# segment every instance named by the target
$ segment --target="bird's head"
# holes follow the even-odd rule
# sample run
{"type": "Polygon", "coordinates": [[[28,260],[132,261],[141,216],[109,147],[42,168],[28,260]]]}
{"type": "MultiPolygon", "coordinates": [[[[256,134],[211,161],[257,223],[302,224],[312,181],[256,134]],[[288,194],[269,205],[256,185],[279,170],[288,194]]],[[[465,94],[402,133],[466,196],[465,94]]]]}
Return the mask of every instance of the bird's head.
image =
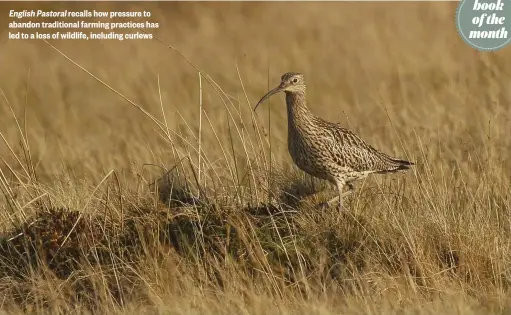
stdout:
{"type": "Polygon", "coordinates": [[[261,98],[254,108],[254,110],[265,100],[271,96],[282,91],[287,92],[305,92],[305,82],[303,74],[294,72],[290,72],[282,75],[280,84],[275,88],[270,91],[261,98]]]}

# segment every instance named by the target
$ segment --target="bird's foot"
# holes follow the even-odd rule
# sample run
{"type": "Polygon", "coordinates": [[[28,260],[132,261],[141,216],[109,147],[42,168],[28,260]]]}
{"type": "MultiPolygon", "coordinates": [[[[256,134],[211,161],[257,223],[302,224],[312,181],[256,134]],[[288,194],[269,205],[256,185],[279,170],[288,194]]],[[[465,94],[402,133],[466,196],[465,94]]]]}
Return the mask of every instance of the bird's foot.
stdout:
{"type": "Polygon", "coordinates": [[[330,206],[331,205],[327,202],[321,202],[323,203],[319,203],[316,207],[317,209],[322,211],[327,210],[330,206]]]}

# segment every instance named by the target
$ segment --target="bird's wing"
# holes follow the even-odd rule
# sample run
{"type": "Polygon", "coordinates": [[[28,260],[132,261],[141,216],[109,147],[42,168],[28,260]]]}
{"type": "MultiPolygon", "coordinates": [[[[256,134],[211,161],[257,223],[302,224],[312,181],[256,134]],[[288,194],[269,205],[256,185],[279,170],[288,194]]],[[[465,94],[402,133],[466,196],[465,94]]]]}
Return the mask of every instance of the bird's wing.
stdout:
{"type": "Polygon", "coordinates": [[[333,155],[333,158],[340,166],[348,168],[354,171],[372,171],[376,172],[381,171],[390,170],[399,166],[391,157],[375,149],[360,137],[351,131],[336,124],[328,122],[330,128],[324,128],[330,133],[331,145],[332,147],[330,151],[333,155]]]}

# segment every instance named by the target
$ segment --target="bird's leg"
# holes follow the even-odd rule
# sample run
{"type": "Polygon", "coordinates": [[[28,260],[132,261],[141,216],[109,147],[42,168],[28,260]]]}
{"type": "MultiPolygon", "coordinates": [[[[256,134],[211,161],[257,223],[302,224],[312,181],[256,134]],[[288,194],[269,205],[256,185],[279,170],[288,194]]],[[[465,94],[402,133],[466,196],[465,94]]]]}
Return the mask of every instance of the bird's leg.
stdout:
{"type": "Polygon", "coordinates": [[[324,209],[329,207],[336,202],[338,202],[340,210],[342,207],[342,198],[343,198],[349,195],[354,192],[354,188],[353,184],[349,182],[350,183],[337,182],[336,184],[338,191],[338,195],[330,200],[326,202],[320,204],[320,207],[324,209]],[[343,193],[342,190],[345,183],[348,186],[349,190],[343,193]]]}
{"type": "Polygon", "coordinates": [[[348,187],[348,191],[346,191],[343,195],[343,197],[347,196],[351,194],[355,191],[355,188],[352,182],[347,182],[346,184],[348,187]]]}
{"type": "Polygon", "coordinates": [[[338,194],[337,196],[327,201],[320,204],[320,207],[324,209],[328,208],[333,204],[336,202],[338,202],[340,198],[338,194]]]}
{"type": "Polygon", "coordinates": [[[338,190],[338,208],[339,212],[343,211],[343,188],[344,184],[343,182],[337,181],[336,185],[338,190]]]}

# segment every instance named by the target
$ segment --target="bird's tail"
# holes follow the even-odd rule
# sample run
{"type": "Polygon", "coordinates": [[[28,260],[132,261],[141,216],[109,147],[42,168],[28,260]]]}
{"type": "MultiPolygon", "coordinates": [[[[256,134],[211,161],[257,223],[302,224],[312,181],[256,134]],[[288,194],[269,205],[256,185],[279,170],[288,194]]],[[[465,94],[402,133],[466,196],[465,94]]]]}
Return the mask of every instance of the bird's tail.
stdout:
{"type": "Polygon", "coordinates": [[[411,166],[415,165],[415,163],[405,160],[390,158],[390,162],[392,166],[387,169],[376,173],[382,174],[389,173],[403,172],[408,170],[411,166]]]}
{"type": "Polygon", "coordinates": [[[405,160],[395,159],[391,159],[392,161],[393,162],[400,165],[401,166],[411,166],[415,165],[415,163],[405,160]]]}

